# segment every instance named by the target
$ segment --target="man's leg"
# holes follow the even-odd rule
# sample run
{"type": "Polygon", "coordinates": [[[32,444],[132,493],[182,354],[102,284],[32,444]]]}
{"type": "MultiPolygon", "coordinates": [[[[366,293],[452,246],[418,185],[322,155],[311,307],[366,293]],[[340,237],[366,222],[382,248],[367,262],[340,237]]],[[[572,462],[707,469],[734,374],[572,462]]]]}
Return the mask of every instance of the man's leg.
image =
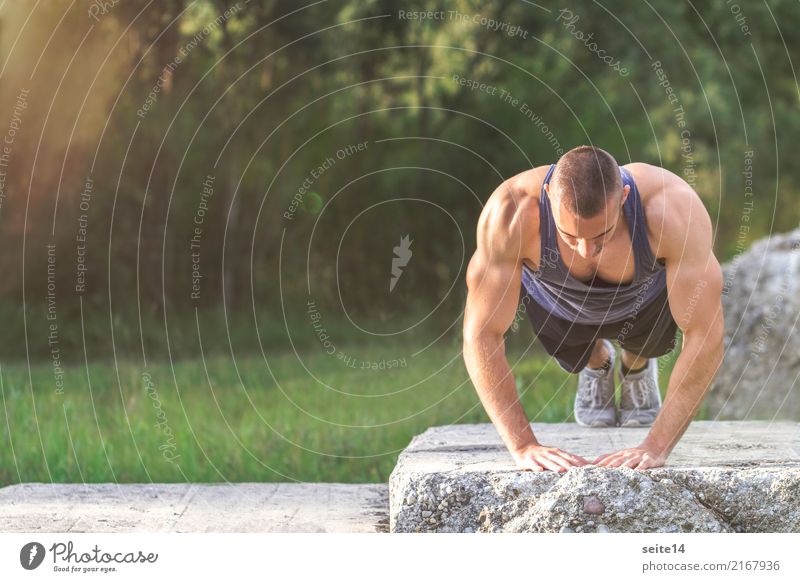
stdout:
{"type": "Polygon", "coordinates": [[[622,349],[620,376],[621,399],[619,409],[621,426],[650,426],[654,422],[662,403],[659,388],[657,358],[674,349],[677,326],[670,312],[666,288],[656,298],[641,309],[631,326],[624,328],[626,332],[619,338],[622,349]]]}
{"type": "Polygon", "coordinates": [[[596,370],[604,367],[611,358],[611,354],[606,345],[603,339],[596,339],[593,350],[588,362],[588,367],[596,370]]]}
{"type": "Polygon", "coordinates": [[[577,324],[554,317],[525,292],[523,287],[521,298],[538,339],[549,353],[565,371],[578,374],[578,386],[573,411],[576,422],[584,426],[595,426],[599,427],[616,426],[616,409],[614,399],[615,394],[613,360],[614,358],[613,347],[607,340],[598,339],[599,327],[577,324]]]}
{"type": "Polygon", "coordinates": [[[612,427],[617,425],[617,414],[615,400],[614,367],[615,352],[613,345],[609,340],[600,338],[594,341],[592,345],[592,350],[586,367],[579,371],[578,385],[574,405],[574,414],[576,422],[582,426],[599,427],[612,427]]]}
{"type": "Polygon", "coordinates": [[[634,373],[644,369],[648,362],[648,358],[640,356],[630,351],[623,349],[621,353],[622,373],[624,375],[630,372],[634,373]]]}
{"type": "Polygon", "coordinates": [[[539,342],[550,356],[555,359],[561,368],[570,373],[578,374],[587,364],[596,343],[597,327],[578,324],[564,320],[554,316],[536,302],[534,298],[528,294],[523,285],[521,292],[521,301],[525,308],[534,332],[539,342]]]}

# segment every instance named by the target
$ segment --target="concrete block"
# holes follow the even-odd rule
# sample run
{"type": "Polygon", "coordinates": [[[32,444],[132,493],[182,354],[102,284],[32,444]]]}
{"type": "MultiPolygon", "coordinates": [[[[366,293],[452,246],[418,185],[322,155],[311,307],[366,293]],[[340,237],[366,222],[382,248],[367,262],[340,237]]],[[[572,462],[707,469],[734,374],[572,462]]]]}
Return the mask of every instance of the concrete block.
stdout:
{"type": "Polygon", "coordinates": [[[0,488],[0,532],[234,532],[238,533],[261,532],[385,532],[388,528],[388,486],[384,484],[296,483],[186,484],[59,484],[26,483],[0,488]]]}
{"type": "MultiPolygon", "coordinates": [[[[800,532],[800,422],[697,421],[691,425],[663,468],[640,471],[625,468],[581,467],[563,473],[522,471],[516,467],[492,424],[437,426],[414,438],[400,457],[390,479],[390,532],[800,532]]],[[[558,447],[591,460],[604,453],[641,444],[649,428],[593,429],[569,423],[537,424],[532,426],[540,443],[558,447]]]]}

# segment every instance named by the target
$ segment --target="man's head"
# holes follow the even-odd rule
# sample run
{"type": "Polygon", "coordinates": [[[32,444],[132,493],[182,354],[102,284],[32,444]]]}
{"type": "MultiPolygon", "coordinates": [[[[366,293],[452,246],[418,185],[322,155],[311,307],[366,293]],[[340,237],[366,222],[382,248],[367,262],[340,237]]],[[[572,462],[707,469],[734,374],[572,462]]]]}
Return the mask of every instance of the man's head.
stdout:
{"type": "Polygon", "coordinates": [[[551,200],[556,227],[563,240],[583,258],[592,258],[598,255],[604,246],[615,234],[623,210],[622,206],[631,187],[623,187],[619,167],[615,159],[604,150],[590,146],[580,146],[569,151],[560,158],[545,189],[551,200]]]}

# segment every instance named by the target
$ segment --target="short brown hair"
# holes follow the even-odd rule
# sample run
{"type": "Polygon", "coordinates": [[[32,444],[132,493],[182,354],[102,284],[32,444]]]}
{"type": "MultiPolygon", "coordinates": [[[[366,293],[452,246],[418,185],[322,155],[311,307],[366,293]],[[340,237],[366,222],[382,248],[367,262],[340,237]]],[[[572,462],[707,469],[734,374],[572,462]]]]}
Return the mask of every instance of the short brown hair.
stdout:
{"type": "Polygon", "coordinates": [[[558,161],[551,177],[549,190],[572,214],[581,218],[591,218],[599,214],[614,197],[621,194],[622,184],[619,166],[613,156],[601,149],[593,146],[579,146],[565,153],[558,161]]]}

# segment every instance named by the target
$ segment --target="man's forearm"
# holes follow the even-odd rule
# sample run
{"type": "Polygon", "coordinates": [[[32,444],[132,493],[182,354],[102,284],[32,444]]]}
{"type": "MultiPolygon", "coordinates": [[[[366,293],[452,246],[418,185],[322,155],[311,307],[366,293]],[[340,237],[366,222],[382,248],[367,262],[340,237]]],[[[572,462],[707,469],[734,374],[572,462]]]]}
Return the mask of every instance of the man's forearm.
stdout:
{"type": "Polygon", "coordinates": [[[465,341],[463,351],[466,366],[483,406],[510,452],[519,450],[528,445],[537,444],[527,416],[518,398],[514,379],[505,355],[504,342],[502,338],[484,337],[470,341],[465,341]]]}
{"type": "Polygon", "coordinates": [[[722,337],[704,337],[701,331],[684,340],[684,345],[671,374],[666,397],[661,410],[643,445],[654,450],[657,454],[666,458],[680,439],[697,413],[704,397],[716,374],[723,355],[723,347],[722,337]]]}

